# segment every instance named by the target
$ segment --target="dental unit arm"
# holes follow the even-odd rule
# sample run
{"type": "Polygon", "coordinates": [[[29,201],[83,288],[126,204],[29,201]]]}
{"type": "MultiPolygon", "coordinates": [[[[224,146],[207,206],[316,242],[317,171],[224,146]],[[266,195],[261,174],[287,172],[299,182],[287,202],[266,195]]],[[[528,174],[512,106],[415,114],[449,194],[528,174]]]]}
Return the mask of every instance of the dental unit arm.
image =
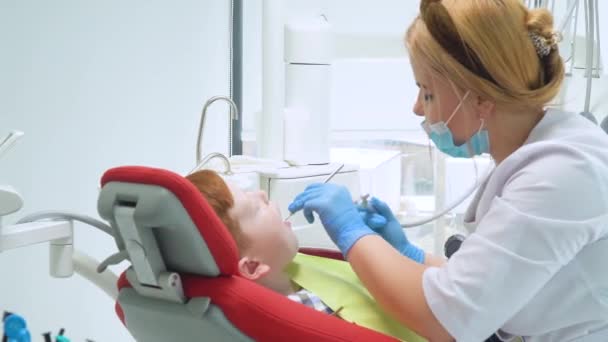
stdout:
{"type": "Polygon", "coordinates": [[[0,227],[0,253],[8,250],[49,242],[49,259],[50,275],[55,278],[69,278],[76,272],[100,288],[113,299],[117,297],[116,282],[118,277],[109,270],[99,273],[97,272],[98,262],[89,256],[74,249],[73,242],[73,221],[83,222],[98,228],[111,236],[111,228],[106,224],[96,219],[81,215],[64,212],[42,212],[28,216],[9,226],[0,227]]]}

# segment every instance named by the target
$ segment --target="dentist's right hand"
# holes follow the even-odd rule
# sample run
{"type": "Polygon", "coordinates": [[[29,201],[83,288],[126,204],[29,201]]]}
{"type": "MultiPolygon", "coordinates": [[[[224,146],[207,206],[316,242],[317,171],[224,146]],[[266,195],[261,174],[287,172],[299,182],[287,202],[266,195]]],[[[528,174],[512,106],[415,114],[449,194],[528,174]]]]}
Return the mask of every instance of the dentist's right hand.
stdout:
{"type": "Polygon", "coordinates": [[[320,183],[316,183],[308,186],[303,192],[296,196],[293,202],[288,207],[289,211],[293,213],[303,209],[304,216],[310,224],[314,221],[313,211],[318,214],[325,229],[332,240],[338,247],[345,258],[354,244],[363,236],[376,234],[371,228],[367,226],[357,210],[350,193],[346,187],[328,183],[324,184],[320,183]]]}
{"type": "Polygon", "coordinates": [[[423,250],[412,244],[409,241],[399,222],[393,214],[391,210],[386,203],[374,197],[369,202],[370,208],[366,210],[374,213],[367,216],[371,219],[366,222],[375,232],[379,234],[389,243],[403,255],[406,256],[415,261],[422,264],[424,263],[425,254],[423,250]],[[384,218],[386,223],[382,226],[382,220],[378,219],[377,214],[384,218]]]}

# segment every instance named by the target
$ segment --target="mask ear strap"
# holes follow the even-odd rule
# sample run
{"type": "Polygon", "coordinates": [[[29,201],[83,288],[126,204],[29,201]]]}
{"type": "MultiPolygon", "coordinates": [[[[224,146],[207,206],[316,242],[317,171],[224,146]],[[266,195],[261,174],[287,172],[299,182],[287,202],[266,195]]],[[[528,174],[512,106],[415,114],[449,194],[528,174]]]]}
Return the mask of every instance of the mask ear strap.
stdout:
{"type": "MultiPolygon", "coordinates": [[[[471,140],[469,139],[466,144],[467,144],[467,148],[469,149],[469,153],[474,154],[474,150],[472,145],[471,144],[471,140]]],[[[481,120],[481,124],[476,134],[477,136],[481,132],[484,127],[485,121],[482,117],[481,120]]],[[[475,162],[474,163],[476,176],[477,178],[477,166],[475,162]]]]}
{"type": "Polygon", "coordinates": [[[462,106],[467,98],[470,92],[470,91],[471,90],[467,91],[453,112],[445,123],[447,125],[452,119],[458,111],[462,106]]]}
{"type": "Polygon", "coordinates": [[[482,117],[481,120],[480,118],[481,122],[480,128],[479,128],[477,133],[481,132],[484,127],[485,121],[482,117]]]}

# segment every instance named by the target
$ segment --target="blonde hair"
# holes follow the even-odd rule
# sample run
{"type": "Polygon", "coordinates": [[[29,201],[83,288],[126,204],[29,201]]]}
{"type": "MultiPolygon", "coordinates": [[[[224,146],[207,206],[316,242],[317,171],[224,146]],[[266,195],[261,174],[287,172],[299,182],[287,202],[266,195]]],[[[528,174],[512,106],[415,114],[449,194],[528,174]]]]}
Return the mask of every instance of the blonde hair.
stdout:
{"type": "Polygon", "coordinates": [[[463,90],[469,90],[485,99],[495,102],[498,108],[516,109],[527,108],[536,109],[544,107],[558,95],[564,78],[564,64],[554,41],[553,22],[552,14],[544,9],[529,10],[521,0],[469,0],[465,1],[451,0],[436,1],[422,0],[420,8],[420,14],[407,30],[406,45],[413,63],[426,66],[435,74],[448,80],[463,90]],[[546,39],[553,45],[549,54],[543,57],[539,56],[529,34],[537,35],[546,39]]]}

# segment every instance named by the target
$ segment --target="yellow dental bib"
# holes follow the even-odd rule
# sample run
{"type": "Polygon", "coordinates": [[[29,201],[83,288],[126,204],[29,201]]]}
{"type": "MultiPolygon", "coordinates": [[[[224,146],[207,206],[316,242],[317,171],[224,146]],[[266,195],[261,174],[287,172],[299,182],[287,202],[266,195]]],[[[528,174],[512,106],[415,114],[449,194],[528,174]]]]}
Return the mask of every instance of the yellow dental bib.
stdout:
{"type": "Polygon", "coordinates": [[[416,342],[425,340],[393,319],[382,310],[360,281],[348,263],[344,261],[314,256],[298,253],[292,263],[288,266],[287,271],[293,282],[317,295],[322,301],[334,311],[341,309],[338,316],[349,322],[366,327],[407,342],[416,342]]]}

